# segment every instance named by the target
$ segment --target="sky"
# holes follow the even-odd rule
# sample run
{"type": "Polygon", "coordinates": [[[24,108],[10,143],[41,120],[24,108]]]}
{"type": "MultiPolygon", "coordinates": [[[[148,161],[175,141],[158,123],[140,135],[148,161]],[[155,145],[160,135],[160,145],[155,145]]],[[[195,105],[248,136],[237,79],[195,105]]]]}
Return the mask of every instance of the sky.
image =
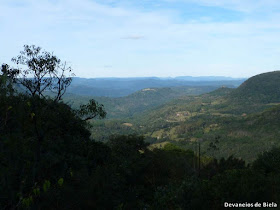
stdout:
{"type": "Polygon", "coordinates": [[[0,63],[7,63],[12,65],[11,58],[17,56],[25,44],[40,46],[45,50],[53,53],[70,65],[77,76],[90,78],[97,77],[144,77],[153,76],[164,77],[187,76],[215,76],[248,77],[261,73],[280,69],[280,0],[274,0],[0,0],[0,63]]]}

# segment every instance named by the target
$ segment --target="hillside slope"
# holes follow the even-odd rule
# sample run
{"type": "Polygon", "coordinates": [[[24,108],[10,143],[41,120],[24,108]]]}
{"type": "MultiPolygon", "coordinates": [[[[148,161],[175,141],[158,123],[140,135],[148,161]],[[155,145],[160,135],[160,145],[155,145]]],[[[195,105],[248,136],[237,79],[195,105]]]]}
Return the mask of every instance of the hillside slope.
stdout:
{"type": "Polygon", "coordinates": [[[209,155],[209,144],[214,143],[218,136],[219,138],[219,143],[216,144],[219,149],[218,151],[215,151],[218,157],[227,157],[230,155],[246,159],[248,161],[253,161],[257,154],[269,150],[274,147],[280,146],[280,105],[270,108],[262,112],[249,115],[238,118],[230,119],[221,119],[216,122],[218,122],[216,128],[210,130],[204,129],[205,133],[201,136],[205,141],[203,147],[205,152],[206,150],[209,155]]]}
{"type": "Polygon", "coordinates": [[[250,78],[243,83],[236,89],[231,93],[229,95],[230,99],[235,102],[244,103],[248,104],[249,103],[264,103],[262,104],[279,102],[280,100],[280,71],[273,71],[275,72],[270,72],[257,75],[250,78]]]}

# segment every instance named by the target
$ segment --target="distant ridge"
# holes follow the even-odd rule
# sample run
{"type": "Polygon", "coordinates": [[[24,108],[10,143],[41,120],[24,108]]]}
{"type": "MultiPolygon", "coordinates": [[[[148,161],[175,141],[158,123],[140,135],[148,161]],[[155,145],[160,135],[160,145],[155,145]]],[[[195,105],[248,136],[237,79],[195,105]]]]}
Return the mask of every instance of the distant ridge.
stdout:
{"type": "Polygon", "coordinates": [[[187,76],[177,76],[179,77],[175,77],[175,79],[189,81],[222,81],[239,80],[244,80],[247,78],[236,78],[220,76],[201,76],[197,77],[187,76]]]}
{"type": "Polygon", "coordinates": [[[153,76],[151,77],[101,77],[91,78],[75,77],[72,79],[77,80],[112,80],[121,81],[140,80],[144,80],[148,79],[157,80],[175,80],[194,81],[220,81],[239,80],[245,80],[248,78],[237,78],[221,76],[185,76],[167,77],[159,77],[153,76]]]}
{"type": "Polygon", "coordinates": [[[119,97],[126,96],[142,89],[149,88],[181,87],[187,87],[209,86],[218,88],[222,86],[230,87],[234,88],[239,86],[246,79],[239,79],[241,80],[225,77],[178,77],[174,78],[168,77],[164,78],[156,77],[144,77],[122,78],[90,78],[88,79],[84,78],[74,77],[71,85],[68,90],[69,94],[70,93],[81,95],[94,96],[119,97]]]}

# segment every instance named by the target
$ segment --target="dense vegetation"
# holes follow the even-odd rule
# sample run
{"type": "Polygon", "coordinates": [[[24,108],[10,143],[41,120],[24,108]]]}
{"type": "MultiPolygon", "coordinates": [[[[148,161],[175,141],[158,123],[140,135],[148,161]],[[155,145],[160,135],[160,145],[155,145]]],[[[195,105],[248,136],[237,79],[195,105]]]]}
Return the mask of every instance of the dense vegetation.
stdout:
{"type": "MultiPolygon", "coordinates": [[[[224,102],[224,98],[234,90],[224,88],[199,96],[187,96],[141,113],[131,124],[117,121],[116,124],[125,126],[135,133],[135,127],[148,137],[129,134],[130,130],[124,131],[120,128],[120,133],[126,132],[130,135],[120,135],[109,137],[102,142],[92,140],[90,132],[98,128],[97,121],[89,125],[88,120],[96,118],[103,118],[107,115],[102,106],[93,100],[75,110],[61,100],[71,79],[65,76],[67,69],[60,69],[60,60],[34,46],[26,46],[18,61],[23,65],[25,69],[14,69],[2,64],[0,79],[0,209],[196,209],[224,209],[225,202],[236,203],[249,207],[257,202],[272,202],[280,204],[280,149],[276,147],[268,151],[260,152],[273,146],[261,148],[258,156],[248,165],[244,160],[232,156],[217,159],[217,152],[224,150],[230,154],[225,147],[219,146],[228,139],[229,146],[232,142],[226,132],[240,128],[259,132],[253,137],[258,139],[261,132],[268,134],[276,143],[279,127],[279,106],[275,107],[260,113],[246,116],[222,114],[218,102],[224,102]],[[190,141],[173,141],[169,144],[165,136],[169,132],[169,141],[174,137],[184,139],[188,137],[190,141]],[[162,140],[166,142],[157,148],[147,142],[162,140]],[[204,154],[206,144],[200,141],[208,135],[208,153],[204,154]],[[22,77],[21,73],[33,75],[33,77],[22,77]],[[46,94],[45,89],[52,90],[53,95],[46,94]],[[20,86],[21,92],[15,90],[20,86]],[[51,76],[45,78],[46,73],[51,76]],[[190,142],[194,147],[190,149],[190,142]]],[[[112,122],[102,120],[99,125],[112,122]]],[[[248,145],[252,143],[248,140],[248,145]]]]}

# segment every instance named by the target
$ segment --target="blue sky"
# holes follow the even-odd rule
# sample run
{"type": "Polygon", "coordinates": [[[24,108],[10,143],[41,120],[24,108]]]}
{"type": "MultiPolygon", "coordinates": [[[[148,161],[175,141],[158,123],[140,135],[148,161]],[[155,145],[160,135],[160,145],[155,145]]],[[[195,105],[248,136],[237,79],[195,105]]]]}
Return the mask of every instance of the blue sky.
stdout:
{"type": "Polygon", "coordinates": [[[24,44],[34,44],[52,52],[73,67],[75,74],[81,77],[124,77],[147,76],[218,76],[247,77],[269,71],[280,69],[280,1],[276,0],[116,0],[0,0],[0,63],[10,63],[11,58],[18,55],[24,44]]]}

